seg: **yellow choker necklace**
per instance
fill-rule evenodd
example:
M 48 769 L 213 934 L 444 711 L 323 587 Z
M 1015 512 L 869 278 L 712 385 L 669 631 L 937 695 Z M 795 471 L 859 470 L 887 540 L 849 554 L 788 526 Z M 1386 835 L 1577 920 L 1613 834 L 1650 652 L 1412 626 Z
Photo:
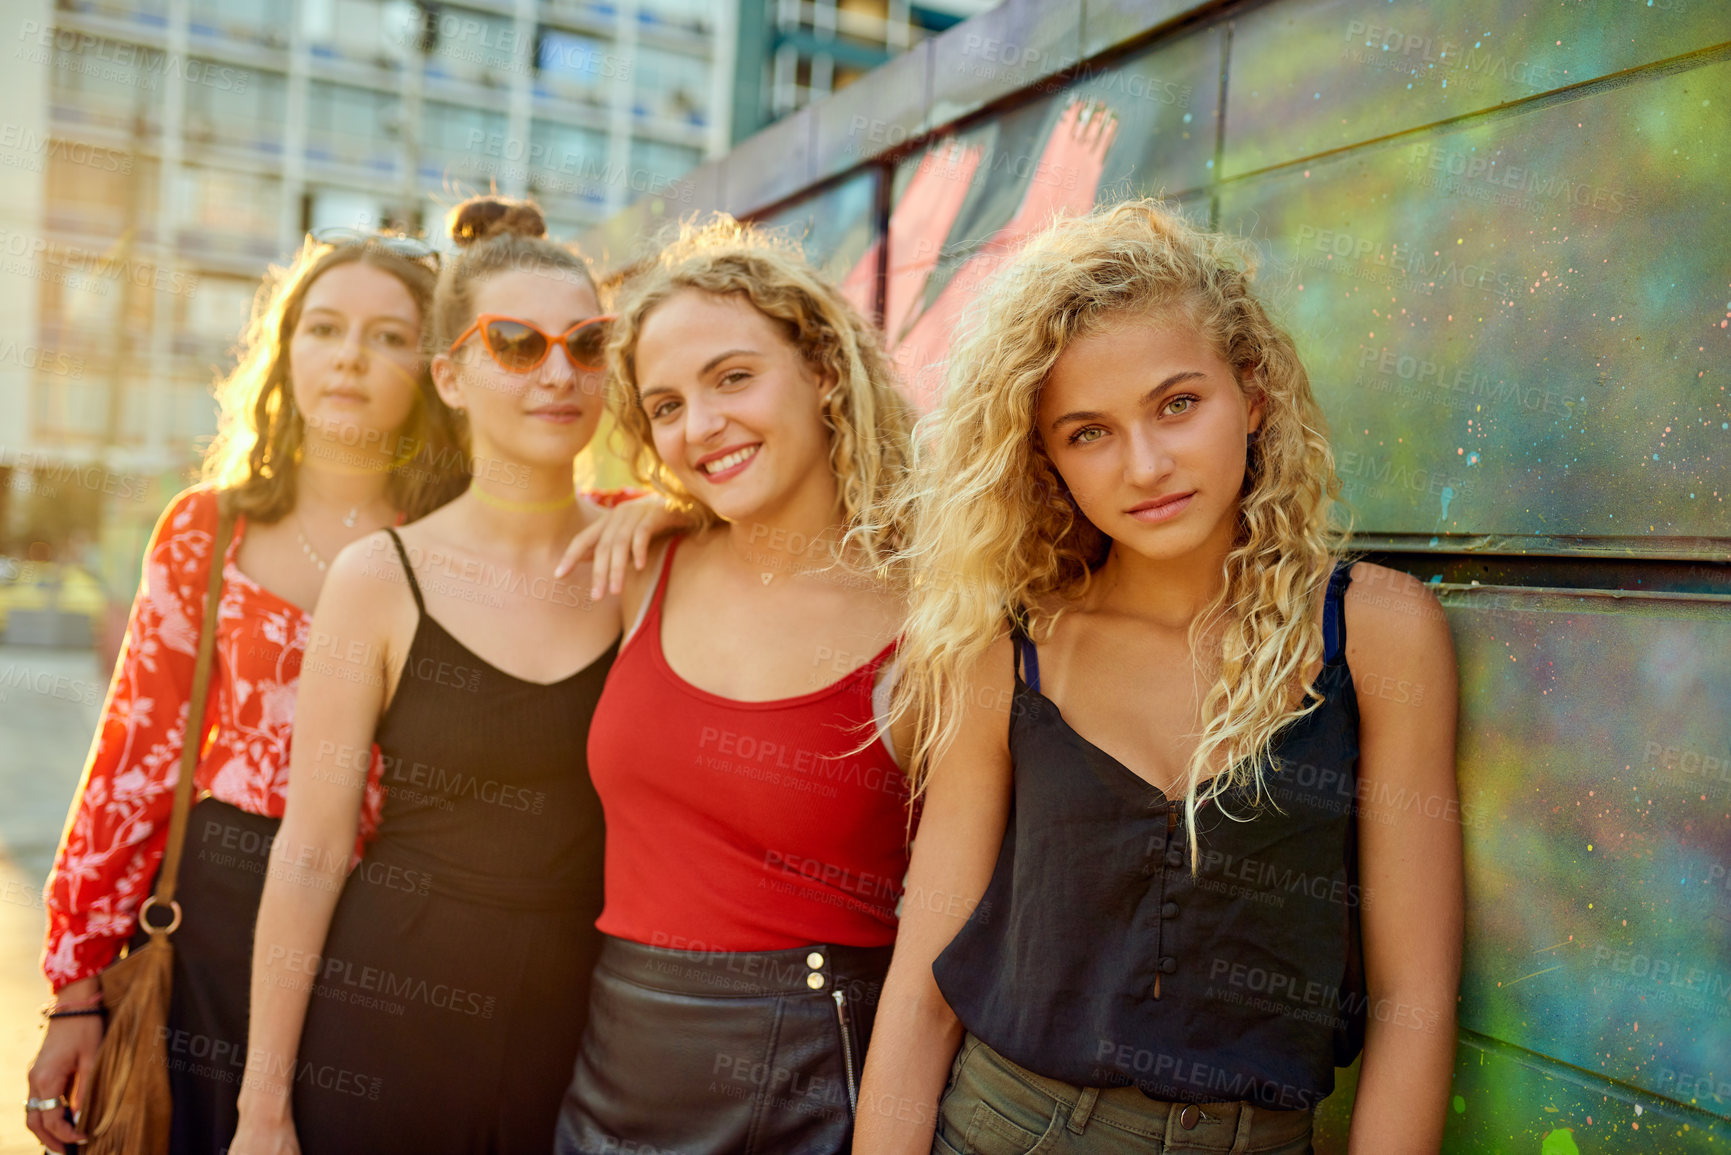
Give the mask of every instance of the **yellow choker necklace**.
M 511 512 L 523 512 L 527 513 L 556 511 L 576 504 L 578 498 L 575 492 L 561 498 L 538 501 L 516 501 L 491 495 L 477 485 L 471 484 L 470 491 L 478 500 L 494 508 Z

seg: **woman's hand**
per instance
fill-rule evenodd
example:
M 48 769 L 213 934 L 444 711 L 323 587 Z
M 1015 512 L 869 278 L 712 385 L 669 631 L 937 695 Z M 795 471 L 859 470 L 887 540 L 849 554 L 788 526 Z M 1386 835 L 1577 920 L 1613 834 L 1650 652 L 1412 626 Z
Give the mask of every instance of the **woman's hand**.
M 67 1103 L 77 1087 L 80 1107 L 103 1035 L 102 1016 L 91 1015 L 51 1019 L 38 1052 L 29 1069 L 27 1081 L 28 1097 L 35 1099 L 59 1099 Z M 62 1107 L 49 1110 L 29 1110 L 26 1116 L 26 1126 L 47 1149 L 57 1155 L 64 1151 L 64 1143 L 86 1143 L 88 1137 L 69 1123 Z M 66 1003 L 85 1002 L 99 994 L 96 979 L 90 978 L 70 984 L 60 992 L 60 1000 Z
M 670 508 L 662 497 L 653 494 L 627 501 L 604 511 L 597 520 L 574 537 L 555 570 L 555 577 L 562 577 L 581 561 L 594 558 L 591 598 L 598 601 L 608 594 L 619 595 L 623 590 L 628 557 L 638 571 L 647 565 L 649 547 L 653 540 L 671 531 L 694 526 L 696 522 L 689 514 Z

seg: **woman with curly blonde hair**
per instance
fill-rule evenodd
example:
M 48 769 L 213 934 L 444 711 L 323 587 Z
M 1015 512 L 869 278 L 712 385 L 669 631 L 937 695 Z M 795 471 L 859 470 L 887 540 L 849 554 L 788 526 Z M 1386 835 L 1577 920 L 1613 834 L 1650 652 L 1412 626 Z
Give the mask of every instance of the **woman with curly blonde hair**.
M 859 1069 L 891 944 L 906 861 L 905 780 L 876 721 L 905 605 L 893 563 L 901 532 L 890 501 L 908 458 L 910 418 L 874 329 L 792 249 L 725 218 L 673 240 L 626 282 L 608 349 L 610 404 L 639 477 L 692 511 L 699 528 L 668 543 L 659 564 L 624 585 L 626 636 L 595 715 L 588 756 L 607 824 L 603 944 L 592 990 L 589 1022 L 561 1116 L 557 1149 L 566 1155 L 627 1150 L 843 1152 L 851 1135 Z
M 946 395 L 913 480 L 906 560 L 912 593 L 894 714 L 913 727 L 911 773 L 923 805 L 901 928 L 863 1089 L 858 1152 L 1309 1151 L 1313 1107 L 1333 1089 L 1334 1068 L 1365 1052 L 1351 1136 L 1355 1150 L 1436 1150 L 1452 1065 L 1463 890 L 1453 760 L 1455 689 L 1451 643 L 1433 598 L 1411 577 L 1345 559 L 1328 523 L 1336 483 L 1324 422 L 1293 344 L 1251 292 L 1252 266 L 1226 238 L 1196 231 L 1156 202 L 1134 201 L 1055 225 L 1031 240 L 981 297 L 974 326 L 951 352 Z
M 309 649 L 311 610 L 325 582 L 328 561 L 348 544 L 384 526 L 418 518 L 464 490 L 468 464 L 451 414 L 433 391 L 420 336 L 433 306 L 433 251 L 400 235 L 308 239 L 296 258 L 262 284 L 236 369 L 218 386 L 221 426 L 204 464 L 204 481 L 173 498 L 146 548 L 143 576 L 98 729 L 47 886 L 48 931 L 43 970 L 57 993 L 47 1033 L 30 1075 L 29 1127 L 52 1151 L 83 1140 L 64 1108 L 80 1098 L 103 1033 L 99 977 L 130 940 L 141 941 L 140 914 L 162 861 L 184 742 L 203 741 L 180 878 L 167 1054 L 173 1152 L 216 1152 L 233 1131 L 246 1032 L 252 920 L 258 908 L 265 856 L 284 810 L 296 695 Z M 206 708 L 202 718 L 187 720 L 210 566 L 222 565 L 221 607 Z M 375 771 L 367 793 L 361 839 L 370 836 L 380 801 Z M 220 560 L 211 555 L 224 516 L 235 519 L 231 542 Z

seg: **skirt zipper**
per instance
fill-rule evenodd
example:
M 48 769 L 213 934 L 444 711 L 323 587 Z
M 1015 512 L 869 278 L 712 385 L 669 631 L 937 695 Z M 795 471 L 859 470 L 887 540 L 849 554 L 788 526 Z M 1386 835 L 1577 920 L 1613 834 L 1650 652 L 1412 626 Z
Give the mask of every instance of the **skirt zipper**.
M 841 989 L 837 988 L 832 990 L 841 1037 L 850 1109 L 853 1116 L 857 1118 L 857 1093 L 854 1060 L 847 1023 L 845 994 Z

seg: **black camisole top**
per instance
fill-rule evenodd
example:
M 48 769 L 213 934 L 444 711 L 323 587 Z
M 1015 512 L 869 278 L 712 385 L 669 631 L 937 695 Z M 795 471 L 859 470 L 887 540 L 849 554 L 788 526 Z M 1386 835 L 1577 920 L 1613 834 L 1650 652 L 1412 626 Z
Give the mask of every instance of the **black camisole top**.
M 1310 1109 L 1333 1089 L 1335 1066 L 1349 1064 L 1361 1047 L 1367 1006 L 1360 943 L 1356 840 L 1358 708 L 1344 649 L 1343 595 L 1351 574 L 1345 563 L 1332 574 L 1325 601 L 1325 663 L 1316 685 L 1325 700 L 1277 736 L 1260 806 L 1246 789 L 1200 807 L 1195 830 L 1186 829 L 1182 806 L 1073 730 L 1039 689 L 1037 652 L 1025 635 L 1016 636 L 1019 661 L 1009 733 L 1014 779 L 1012 810 L 997 863 L 983 900 L 932 968 L 938 985 L 965 1028 L 1030 1071 L 1079 1086 L 1137 1086 L 1151 1097 L 1182 1102 L 1248 1101 L 1269 1109 Z M 1199 844 L 1198 870 L 1190 870 L 1190 839 Z

